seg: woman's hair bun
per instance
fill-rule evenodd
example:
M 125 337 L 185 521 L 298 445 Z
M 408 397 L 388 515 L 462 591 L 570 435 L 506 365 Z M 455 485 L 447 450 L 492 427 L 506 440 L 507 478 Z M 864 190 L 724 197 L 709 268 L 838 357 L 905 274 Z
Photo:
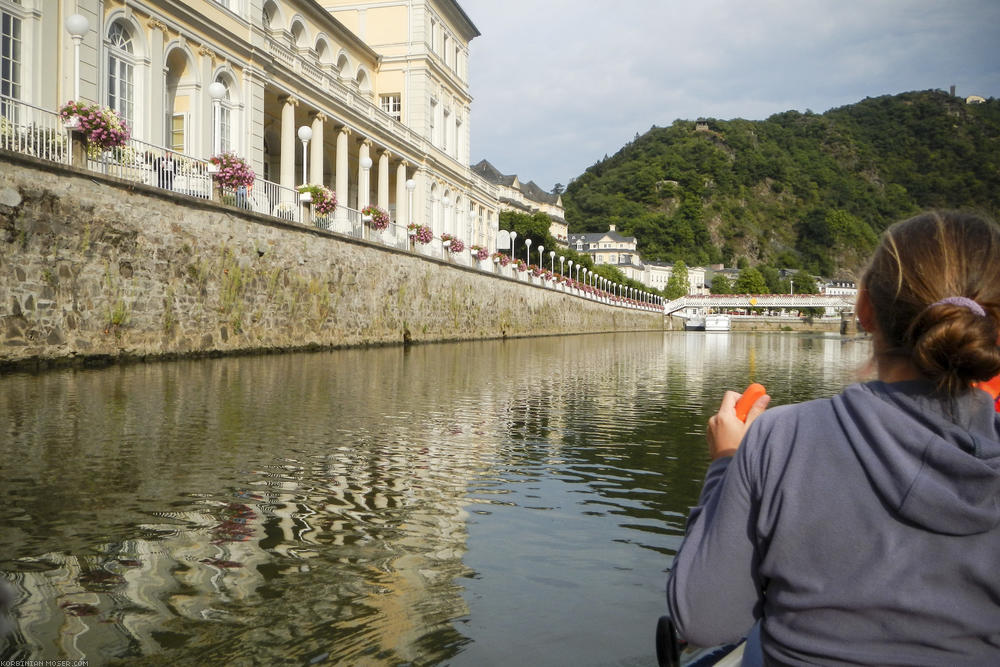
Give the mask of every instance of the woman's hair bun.
M 925 376 L 935 382 L 942 391 L 951 394 L 957 393 L 973 382 L 988 380 L 1000 373 L 1000 347 L 998 343 L 997 318 L 987 310 L 983 316 L 967 306 L 938 302 L 928 307 L 913 320 L 906 337 L 911 345 L 913 361 Z

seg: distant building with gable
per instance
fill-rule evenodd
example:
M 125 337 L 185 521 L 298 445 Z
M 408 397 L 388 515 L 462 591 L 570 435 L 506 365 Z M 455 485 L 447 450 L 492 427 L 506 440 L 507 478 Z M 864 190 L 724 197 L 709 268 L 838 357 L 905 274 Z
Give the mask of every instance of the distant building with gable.
M 606 232 L 592 233 L 574 233 L 569 235 L 569 248 L 581 254 L 588 255 L 595 265 L 612 265 L 621 271 L 626 278 L 639 282 L 653 289 L 663 290 L 673 273 L 673 264 L 654 262 L 643 262 L 637 250 L 637 238 L 617 232 L 616 227 L 613 223 Z M 688 267 L 689 294 L 701 294 L 705 292 L 705 269 L 701 267 Z
M 523 184 L 517 175 L 504 175 L 484 158 L 470 168 L 488 182 L 497 186 L 500 209 L 532 214 L 539 212 L 546 214 L 550 219 L 549 234 L 561 245 L 567 245 L 568 230 L 561 195 L 546 192 L 531 180 Z

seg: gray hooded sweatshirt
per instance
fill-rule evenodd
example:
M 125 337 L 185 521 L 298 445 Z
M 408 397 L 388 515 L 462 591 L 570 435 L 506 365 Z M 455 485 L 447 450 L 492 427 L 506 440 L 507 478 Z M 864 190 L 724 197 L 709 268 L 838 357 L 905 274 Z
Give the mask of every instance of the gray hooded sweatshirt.
M 685 539 L 674 562 L 667 587 L 668 608 L 680 634 L 694 645 L 708 646 L 735 641 L 760 620 L 765 660 L 774 664 L 1000 665 L 1000 419 L 987 392 L 974 390 L 953 402 L 934 398 L 927 382 L 855 384 L 834 398 L 769 409 L 751 425 L 736 456 L 715 461 L 708 470 L 699 505 L 692 510 Z

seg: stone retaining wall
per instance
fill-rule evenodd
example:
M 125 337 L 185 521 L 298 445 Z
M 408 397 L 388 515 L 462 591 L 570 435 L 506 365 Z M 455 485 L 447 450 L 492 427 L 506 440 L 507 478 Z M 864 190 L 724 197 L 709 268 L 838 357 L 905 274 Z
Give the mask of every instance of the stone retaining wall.
M 554 334 L 663 329 L 662 315 L 612 306 L 328 232 L 247 213 L 217 204 L 0 151 L 0 368 L 58 362 L 161 357 Z

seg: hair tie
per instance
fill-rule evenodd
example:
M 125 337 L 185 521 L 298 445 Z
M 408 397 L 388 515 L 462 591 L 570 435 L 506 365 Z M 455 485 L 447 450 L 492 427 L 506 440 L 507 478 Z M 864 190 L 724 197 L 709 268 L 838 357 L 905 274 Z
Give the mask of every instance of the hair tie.
M 940 300 L 930 305 L 928 308 L 940 305 L 946 304 L 964 307 L 968 309 L 980 317 L 986 317 L 986 313 L 982 306 L 972 299 L 962 296 L 952 296 Z

